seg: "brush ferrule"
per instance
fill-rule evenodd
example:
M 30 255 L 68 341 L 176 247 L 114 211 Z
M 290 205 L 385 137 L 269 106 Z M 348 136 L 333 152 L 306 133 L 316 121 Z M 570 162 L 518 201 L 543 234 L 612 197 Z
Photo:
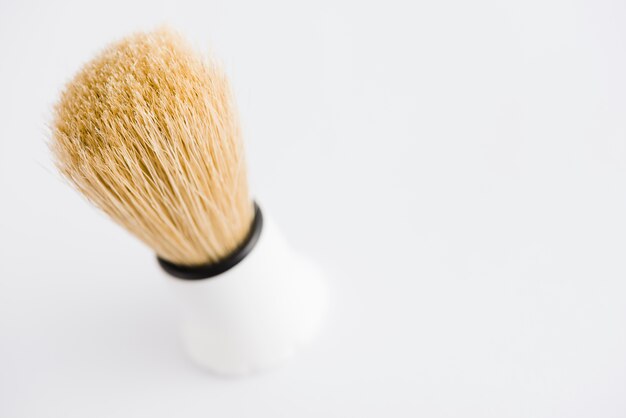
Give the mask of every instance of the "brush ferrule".
M 216 263 L 205 264 L 197 266 L 187 266 L 174 264 L 157 256 L 158 263 L 166 272 L 174 277 L 187 280 L 196 280 L 207 279 L 221 274 L 227 271 L 239 263 L 253 250 L 257 243 L 261 234 L 263 227 L 263 216 L 259 206 L 254 202 L 254 218 L 248 234 L 240 246 L 229 255 Z

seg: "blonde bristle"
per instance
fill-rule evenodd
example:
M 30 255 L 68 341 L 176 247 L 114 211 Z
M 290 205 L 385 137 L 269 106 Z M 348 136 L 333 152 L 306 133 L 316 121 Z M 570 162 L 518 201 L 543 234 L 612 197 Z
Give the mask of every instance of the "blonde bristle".
M 51 148 L 60 171 L 80 192 L 117 222 L 148 245 L 162 258 L 176 264 L 195 265 L 215 262 L 230 254 L 247 237 L 254 214 L 253 205 L 249 196 L 243 150 L 238 120 L 228 81 L 219 66 L 195 53 L 180 36 L 166 29 L 133 35 L 109 47 L 81 70 L 64 91 L 54 113 Z

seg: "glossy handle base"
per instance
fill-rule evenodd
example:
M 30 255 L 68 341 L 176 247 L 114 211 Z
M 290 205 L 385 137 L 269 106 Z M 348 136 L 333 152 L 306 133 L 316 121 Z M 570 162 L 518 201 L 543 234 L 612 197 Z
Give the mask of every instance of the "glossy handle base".
M 291 250 L 272 221 L 265 216 L 263 229 L 255 248 L 238 264 L 218 276 L 200 280 L 184 280 L 167 276 L 181 304 L 181 330 L 184 347 L 193 361 L 206 369 L 220 374 L 242 375 L 259 371 L 279 365 L 294 354 L 299 348 L 312 340 L 321 326 L 328 307 L 328 291 L 325 280 L 314 264 Z

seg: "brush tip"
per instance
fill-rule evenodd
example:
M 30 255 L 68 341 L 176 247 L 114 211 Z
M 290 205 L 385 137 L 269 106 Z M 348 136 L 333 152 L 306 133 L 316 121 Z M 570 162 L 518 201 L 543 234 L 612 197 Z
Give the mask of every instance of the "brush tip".
M 152 248 L 162 258 L 182 266 L 218 262 L 237 248 L 248 234 L 254 213 L 249 193 L 239 122 L 228 80 L 220 67 L 215 62 L 196 53 L 181 36 L 166 27 L 151 32 L 134 34 L 113 44 L 84 66 L 67 86 L 54 110 L 51 147 L 58 169 L 80 192 L 117 222 Z

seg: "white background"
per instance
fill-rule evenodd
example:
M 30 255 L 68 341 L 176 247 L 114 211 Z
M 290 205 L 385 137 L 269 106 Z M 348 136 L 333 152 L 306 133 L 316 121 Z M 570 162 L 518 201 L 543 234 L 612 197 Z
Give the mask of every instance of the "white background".
M 0 417 L 336 417 L 518 418 L 626 417 L 626 3 L 622 1 L 484 1 L 340 2 L 147 1 L 54 1 L 24 2 L 0 0 Z M 282 369 L 243 380 L 216 378 L 196 369 L 186 361 L 178 344 L 174 303 L 150 251 L 82 200 L 55 174 L 45 145 L 51 109 L 64 83 L 105 44 L 136 30 L 151 28 L 168 22 L 204 51 L 210 49 L 226 64 L 241 108 L 253 192 L 295 247 L 314 256 L 328 273 L 335 294 L 331 319 L 319 341 Z

